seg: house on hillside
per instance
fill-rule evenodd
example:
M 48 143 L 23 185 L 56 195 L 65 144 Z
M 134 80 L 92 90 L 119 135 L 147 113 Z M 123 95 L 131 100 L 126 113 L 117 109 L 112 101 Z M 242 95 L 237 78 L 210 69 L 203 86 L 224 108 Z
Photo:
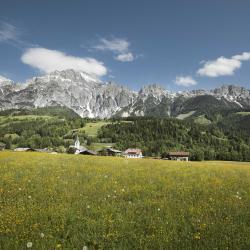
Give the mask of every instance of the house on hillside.
M 189 152 L 177 151 L 179 152 L 170 152 L 166 153 L 166 154 L 163 159 L 171 160 L 182 161 L 189 161 Z
M 130 148 L 126 150 L 125 149 L 124 156 L 126 158 L 141 158 L 143 157 L 141 149 L 135 148 Z
M 121 156 L 122 152 L 122 151 L 109 147 L 107 148 L 105 148 L 101 150 L 97 153 L 99 153 L 99 155 L 106 156 Z

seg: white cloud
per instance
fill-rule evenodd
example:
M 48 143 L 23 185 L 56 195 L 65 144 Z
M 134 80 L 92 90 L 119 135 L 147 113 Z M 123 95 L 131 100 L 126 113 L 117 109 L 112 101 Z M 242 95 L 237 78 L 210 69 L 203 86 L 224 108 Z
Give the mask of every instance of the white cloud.
M 174 82 L 175 82 L 176 85 L 187 87 L 192 86 L 197 84 L 196 80 L 194 79 L 190 76 L 177 76 Z
M 96 45 L 92 48 L 99 50 L 103 50 L 103 51 L 107 50 L 112 51 L 118 53 L 124 53 L 128 51 L 129 49 L 130 44 L 126 39 L 114 38 L 109 40 L 104 38 L 101 38 L 99 42 L 100 43 Z
M 241 62 L 235 59 L 230 59 L 223 57 L 221 57 L 213 61 L 209 61 L 204 64 L 203 68 L 201 68 L 196 72 L 201 76 L 215 77 L 229 75 L 233 75 L 235 70 L 240 68 L 241 66 Z
M 250 53 L 249 52 L 245 52 L 240 55 L 236 55 L 231 58 L 242 61 L 246 61 L 250 60 Z
M 13 41 L 18 40 L 19 34 L 19 32 L 15 26 L 11 24 L 4 22 L 0 22 L 0 42 Z
M 85 57 L 85 58 L 71 56 L 59 51 L 55 50 L 51 50 L 44 48 L 31 48 L 27 49 L 21 57 L 22 62 L 40 70 L 40 71 L 48 73 L 57 70 L 62 70 L 69 69 L 80 70 L 85 72 L 91 75 L 98 77 L 105 75 L 107 73 L 107 69 L 102 62 L 95 60 L 97 59 Z
M 242 62 L 240 61 L 246 61 L 250 60 L 250 54 L 249 52 L 245 52 L 240 55 L 236 55 L 231 57 L 232 58 L 220 57 L 216 59 L 216 60 L 204 62 L 204 66 L 197 71 L 197 74 L 201 76 L 215 77 L 222 76 L 233 75 L 237 69 L 238 69 L 242 66 Z
M 114 58 L 117 60 L 123 62 L 130 62 L 134 60 L 134 57 L 132 53 L 130 51 L 129 53 L 121 54 L 118 55 Z
M 130 42 L 125 39 L 117 38 L 108 39 L 104 38 L 101 38 L 98 44 L 92 47 L 94 49 L 104 51 L 110 51 L 114 53 L 115 55 L 114 59 L 115 59 L 121 62 L 130 62 L 134 60 L 135 58 L 132 52 L 131 53 L 129 48 L 130 46 Z

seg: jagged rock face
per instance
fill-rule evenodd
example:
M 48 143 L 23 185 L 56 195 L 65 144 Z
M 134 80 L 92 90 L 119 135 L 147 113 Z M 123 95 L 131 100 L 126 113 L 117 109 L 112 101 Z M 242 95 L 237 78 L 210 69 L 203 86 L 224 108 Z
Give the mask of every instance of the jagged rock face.
M 42 107 L 54 105 L 60 105 L 68 107 L 72 109 L 82 117 L 98 117 L 103 118 L 110 117 L 119 110 L 131 103 L 134 97 L 134 93 L 123 87 L 112 83 L 104 84 L 98 80 L 83 72 L 77 72 L 73 70 L 66 70 L 62 71 L 56 71 L 48 75 L 31 79 L 26 84 L 25 88 L 18 89 L 17 87 L 9 83 L 8 88 L 1 85 L 2 94 L 0 97 L 1 109 L 20 108 L 25 108 Z
M 250 106 L 250 90 L 247 89 L 239 86 L 228 85 L 224 85 L 219 88 L 214 89 L 212 92 L 212 94 L 213 94 L 219 99 L 223 98 L 231 102 L 235 102 L 237 104 L 242 107 L 246 106 Z
M 104 83 L 97 79 L 83 72 L 71 70 L 65 70 L 63 71 L 56 71 L 50 74 L 29 80 L 24 84 L 18 84 L 6 79 L 0 81 L 0 109 L 45 107 L 45 106 L 58 105 L 65 106 L 72 109 L 82 117 L 91 117 L 108 118 L 114 116 L 142 116 L 146 115 L 169 116 L 175 116 L 185 110 L 186 103 L 190 103 L 189 99 L 208 95 L 213 96 L 223 104 L 232 103 L 239 107 L 250 107 L 250 91 L 244 88 L 235 86 L 223 86 L 212 91 L 200 90 L 185 92 L 172 93 L 157 85 L 149 85 L 142 88 L 139 92 L 135 92 L 114 83 Z

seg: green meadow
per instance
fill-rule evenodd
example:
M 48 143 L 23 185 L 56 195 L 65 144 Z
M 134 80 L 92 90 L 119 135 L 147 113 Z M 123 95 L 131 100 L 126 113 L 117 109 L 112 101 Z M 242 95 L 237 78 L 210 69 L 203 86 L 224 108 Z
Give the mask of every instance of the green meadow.
M 98 122 L 90 122 L 86 123 L 86 125 L 81 130 L 85 131 L 85 132 L 88 136 L 95 137 L 97 136 L 98 131 L 101 127 L 106 125 L 110 123 L 111 122 L 100 121 L 96 121 Z
M 0 250 L 28 249 L 84 249 L 250 249 L 250 164 L 234 162 L 178 162 L 148 159 L 131 159 L 60 154 L 26 153 L 8 152 L 0 152 Z

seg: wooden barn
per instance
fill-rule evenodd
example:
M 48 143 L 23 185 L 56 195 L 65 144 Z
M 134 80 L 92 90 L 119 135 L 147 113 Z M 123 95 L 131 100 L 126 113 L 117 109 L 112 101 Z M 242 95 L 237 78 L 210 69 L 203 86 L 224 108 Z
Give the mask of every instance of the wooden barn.
M 97 152 L 90 150 L 86 149 L 81 151 L 77 154 L 86 155 L 97 155 Z
M 178 151 L 176 152 L 170 152 L 166 153 L 166 155 L 163 159 L 171 160 L 182 161 L 189 161 L 189 152 Z
M 122 151 L 112 148 L 105 148 L 103 149 L 98 152 L 100 154 L 98 155 L 107 156 L 121 156 L 122 152 Z

